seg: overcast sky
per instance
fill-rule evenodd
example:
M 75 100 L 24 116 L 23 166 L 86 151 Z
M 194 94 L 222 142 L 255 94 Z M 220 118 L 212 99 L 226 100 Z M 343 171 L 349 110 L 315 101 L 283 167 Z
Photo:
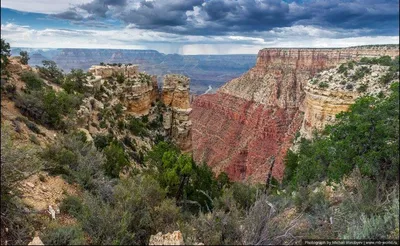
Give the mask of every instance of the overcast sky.
M 260 49 L 267 47 L 344 47 L 357 45 L 399 43 L 399 0 L 393 0 L 264 0 L 62 0 L 1 0 L 1 36 L 13 47 L 58 48 L 97 48 L 154 49 L 164 53 L 195 54 L 255 54 Z

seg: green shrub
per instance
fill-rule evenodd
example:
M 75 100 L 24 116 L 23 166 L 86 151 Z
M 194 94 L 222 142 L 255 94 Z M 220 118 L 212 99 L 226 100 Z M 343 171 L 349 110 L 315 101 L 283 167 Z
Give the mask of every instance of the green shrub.
M 34 119 L 44 125 L 57 129 L 61 129 L 65 127 L 64 116 L 65 116 L 74 112 L 78 109 L 82 99 L 81 95 L 76 95 L 68 94 L 62 91 L 60 92 L 56 92 L 52 89 L 47 89 L 39 91 L 33 91 L 28 94 L 24 93 L 17 95 L 16 102 L 16 106 L 21 109 L 22 113 Z
M 1 39 L 0 50 L 1 51 L 0 56 L 0 65 L 1 75 L 6 75 L 7 73 L 6 68 L 9 63 L 9 59 L 7 58 L 11 55 L 10 51 L 10 47 L 9 43 L 8 43 L 3 39 Z
M 325 82 L 320 82 L 319 84 L 319 88 L 328 88 L 329 86 L 329 84 Z
M 344 63 L 340 65 L 338 69 L 338 72 L 343 74 L 343 73 L 347 72 L 347 65 L 348 64 Z
M 103 129 L 107 127 L 107 124 L 105 120 L 102 120 L 101 122 L 100 120 L 99 127 Z
M 387 239 L 394 230 L 398 228 L 399 222 L 399 202 L 398 197 L 393 199 L 392 198 L 390 206 L 387 207 L 385 212 L 380 215 L 374 214 L 369 216 L 363 213 L 357 218 L 351 222 L 347 229 L 347 232 L 341 236 L 344 239 Z
M 84 235 L 84 234 L 81 227 L 77 226 L 59 226 L 53 225 L 45 231 L 41 237 L 42 240 L 45 245 L 81 245 L 85 244 Z
M 70 94 L 74 92 L 83 93 L 85 92 L 84 84 L 88 83 L 87 82 L 87 73 L 83 72 L 83 70 L 79 69 L 72 69 L 70 73 L 65 76 L 65 79 L 62 84 L 62 88 L 68 93 Z
M 57 67 L 56 63 L 53 61 L 47 60 L 43 60 L 45 61 L 42 61 L 43 66 L 37 66 L 38 70 L 42 77 L 51 82 L 54 83 L 61 85 L 63 81 L 64 77 L 63 71 Z
M 146 125 L 140 120 L 136 118 L 132 117 L 129 120 L 127 127 L 132 133 L 138 136 L 147 136 L 148 134 L 147 130 L 146 129 Z
M 37 134 L 40 134 L 41 132 L 41 131 L 38 126 L 34 123 L 28 120 L 25 123 L 28 128 L 33 132 Z
M 20 54 L 21 60 L 20 58 L 21 64 L 26 65 L 27 65 L 30 58 L 27 51 L 21 51 Z
M 162 201 L 160 205 L 154 208 L 154 214 L 155 216 L 153 217 L 154 223 L 154 227 L 157 228 L 161 229 L 161 233 L 166 233 L 174 231 L 179 229 L 178 227 L 178 223 L 176 223 L 180 220 L 181 216 L 180 212 L 180 208 L 176 206 L 176 202 L 174 200 L 170 199 L 166 199 Z
M 368 85 L 366 84 L 361 84 L 357 89 L 357 91 L 361 93 L 366 91 L 368 87 Z
M 391 82 L 395 79 L 396 79 L 396 75 L 395 72 L 389 71 L 387 73 L 382 76 L 381 76 L 379 81 L 380 83 L 385 85 L 390 83 Z
M 41 90 L 45 84 L 43 80 L 35 73 L 30 71 L 24 71 L 21 76 L 21 80 L 24 81 L 28 90 Z
M 112 178 L 117 178 L 119 177 L 119 173 L 123 170 L 123 168 L 128 166 L 129 162 L 127 157 L 122 146 L 121 145 L 114 142 L 111 143 L 111 144 L 106 147 L 105 148 L 103 152 L 106 158 L 106 163 L 105 161 L 104 166 L 105 174 Z
M 23 212 L 22 208 L 25 206 L 19 198 L 19 192 L 16 185 L 19 181 L 24 180 L 26 176 L 31 175 L 40 170 L 43 162 L 39 157 L 39 149 L 36 145 L 16 143 L 13 139 L 13 132 L 9 126 L 1 124 L 1 180 L 0 178 L 1 186 L 1 200 L 0 198 L 1 206 L 1 214 L 0 214 L 2 230 L 7 227 L 9 232 L 5 233 L 2 231 L 1 240 L 7 240 L 9 244 L 16 245 L 26 245 L 32 239 L 31 237 L 35 229 L 33 225 L 32 218 Z
M 206 245 L 237 245 L 241 244 L 243 234 L 240 229 L 240 214 L 238 210 L 233 210 L 227 213 L 223 211 L 218 210 L 211 213 L 204 214 L 204 213 L 199 214 L 199 216 L 191 219 L 190 226 L 194 232 L 194 235 L 188 239 L 189 243 L 200 242 L 204 243 Z
M 30 141 L 35 144 L 38 145 L 40 145 L 40 143 L 37 137 L 35 136 L 37 135 L 30 134 L 29 137 Z
M 79 217 L 82 212 L 83 208 L 83 205 L 80 198 L 76 196 L 67 196 L 62 202 L 60 206 L 61 213 L 62 212 L 66 212 L 71 215 L 75 217 Z
M 119 84 L 120 84 L 124 83 L 125 79 L 125 77 L 123 73 L 119 73 L 117 74 L 116 75 L 116 79 Z

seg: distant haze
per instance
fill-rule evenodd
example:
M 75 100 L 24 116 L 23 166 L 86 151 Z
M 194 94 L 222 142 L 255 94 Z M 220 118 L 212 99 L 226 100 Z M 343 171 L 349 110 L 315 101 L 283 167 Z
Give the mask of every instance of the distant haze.
M 67 72 L 73 69 L 82 69 L 86 71 L 93 65 L 97 65 L 102 62 L 107 63 L 130 63 L 139 65 L 139 69 L 153 75 L 157 75 L 161 81 L 162 76 L 168 73 L 176 73 L 188 76 L 191 80 L 191 89 L 192 93 L 199 94 L 206 93 L 211 85 L 214 91 L 225 83 L 230 80 L 241 75 L 255 65 L 256 59 L 256 54 L 240 55 L 192 55 L 164 54 L 154 50 L 96 49 L 45 49 L 23 48 L 12 48 L 11 55 L 19 55 L 19 52 L 23 50 L 28 51 L 30 57 L 29 64 L 32 66 L 41 65 L 43 60 L 54 60 L 60 68 Z

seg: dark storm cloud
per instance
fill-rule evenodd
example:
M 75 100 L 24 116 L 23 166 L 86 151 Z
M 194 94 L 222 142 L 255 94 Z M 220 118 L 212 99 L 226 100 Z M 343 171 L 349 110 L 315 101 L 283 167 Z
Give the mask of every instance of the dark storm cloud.
M 134 24 L 139 28 L 148 29 L 154 29 L 161 30 L 165 27 L 172 27 L 181 26 L 183 27 L 191 25 L 188 22 L 186 12 L 193 10 L 194 6 L 200 6 L 204 1 L 202 0 L 174 0 L 170 1 L 158 1 L 150 2 L 142 1 L 137 9 L 132 9 L 128 11 L 123 12 L 119 14 L 120 19 L 127 23 Z
M 124 6 L 128 3 L 127 2 L 126 0 L 95 0 L 91 2 L 86 4 L 80 5 L 80 8 L 87 11 L 90 14 L 100 17 L 105 18 L 106 16 L 107 11 L 109 10 L 109 6 Z
M 398 32 L 399 22 L 399 2 L 396 0 L 369 0 L 341 1 L 336 0 L 334 1 L 313 1 L 303 6 L 299 5 L 300 9 L 293 14 L 308 13 L 312 14 L 307 18 L 296 18 L 296 24 L 317 25 L 327 27 L 334 27 L 346 29 L 375 29 L 376 33 L 389 34 L 394 34 Z
M 69 10 L 58 14 L 50 15 L 52 16 L 60 19 L 64 19 L 74 21 L 78 21 L 83 19 L 83 17 L 74 10 Z
M 133 24 L 136 28 L 181 34 L 204 35 L 221 35 L 267 31 L 277 27 L 289 27 L 295 25 L 311 25 L 326 28 L 332 28 L 353 30 L 360 29 L 371 29 L 370 34 L 398 35 L 399 0 L 327 0 L 293 1 L 271 0 L 172 0 L 137 1 L 137 6 L 132 8 L 132 1 L 120 0 L 96 0 L 87 4 L 77 6 L 92 15 L 101 18 L 105 18 L 107 13 L 114 18 L 120 19 L 127 24 Z M 73 16 L 73 9 L 57 15 L 58 17 L 72 20 L 79 18 L 78 14 Z

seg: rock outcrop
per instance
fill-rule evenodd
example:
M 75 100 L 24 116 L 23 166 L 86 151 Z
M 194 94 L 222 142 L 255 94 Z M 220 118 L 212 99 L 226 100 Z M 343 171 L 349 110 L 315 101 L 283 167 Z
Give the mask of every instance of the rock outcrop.
M 196 162 L 200 163 L 204 161 L 217 173 L 224 171 L 234 180 L 242 180 L 249 179 L 255 181 L 264 181 L 270 169 L 270 165 L 274 165 L 272 169 L 272 175 L 278 179 L 282 178 L 284 169 L 283 160 L 296 132 L 300 129 L 304 115 L 305 86 L 308 80 L 314 76 L 319 71 L 334 67 L 338 64 L 351 60 L 358 60 L 364 56 L 372 57 L 386 55 L 393 57 L 398 55 L 398 46 L 367 46 L 342 49 L 264 49 L 259 52 L 256 66 L 240 77 L 232 80 L 219 89 L 216 94 L 209 94 L 196 97 L 193 103 L 191 117 L 193 123 L 192 134 L 193 155 Z
M 151 235 L 149 242 L 149 245 L 185 245 L 183 239 L 183 237 L 180 231 L 175 231 L 172 233 L 163 234 L 160 232 L 155 235 Z
M 391 83 L 386 84 L 381 82 L 382 77 L 388 72 L 389 67 L 376 65 L 354 65 L 353 69 L 348 69 L 345 74 L 339 72 L 339 65 L 335 68 L 319 73 L 312 79 L 307 82 L 304 88 L 305 93 L 304 108 L 304 119 L 300 131 L 302 137 L 311 138 L 314 130 L 322 130 L 328 124 L 334 123 L 337 114 L 344 111 L 347 111 L 350 105 L 354 104 L 355 100 L 361 96 L 366 95 L 377 95 L 380 93 L 386 94 L 389 90 Z M 358 77 L 355 76 L 359 73 Z
M 160 232 L 155 235 L 152 235 L 150 236 L 149 245 L 185 245 L 182 234 L 180 231 L 174 231 L 173 233 L 169 233 L 163 234 Z M 191 245 L 205 245 L 202 243 L 195 243 Z
M 171 74 L 173 75 L 165 75 L 163 83 L 162 100 L 168 109 L 163 115 L 163 124 L 164 128 L 169 134 L 174 142 L 180 147 L 182 151 L 191 151 L 191 129 L 192 123 L 189 117 L 192 109 L 190 105 L 190 97 L 189 78 L 182 75 Z
M 107 65 L 101 66 L 97 65 L 90 68 L 89 71 L 93 76 L 89 81 L 87 87 L 94 87 L 94 91 L 98 90 L 98 89 L 102 84 L 105 92 L 102 96 L 104 101 L 110 101 L 111 98 L 117 98 L 126 108 L 126 112 L 135 115 L 146 115 L 157 98 L 158 90 L 157 77 L 138 72 L 138 66 L 134 65 L 123 65 L 119 66 L 113 66 Z
M 127 77 L 133 77 L 139 74 L 138 66 L 136 65 L 127 65 L 123 64 L 120 66 L 101 65 L 97 65 L 90 67 L 89 72 L 96 76 L 100 76 L 104 79 L 109 78 L 116 74 L 124 74 L 126 78 Z

